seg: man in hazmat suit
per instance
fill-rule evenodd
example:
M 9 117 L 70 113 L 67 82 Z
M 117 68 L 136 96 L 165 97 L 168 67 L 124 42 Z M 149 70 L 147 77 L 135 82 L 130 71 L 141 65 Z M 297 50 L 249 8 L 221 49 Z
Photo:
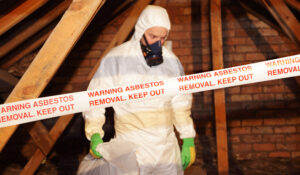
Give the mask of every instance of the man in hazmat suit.
M 115 113 L 115 121 L 116 139 L 122 139 L 137 145 L 136 156 L 141 175 L 148 174 L 170 175 L 183 174 L 183 170 L 192 164 L 195 160 L 195 147 L 194 142 L 195 132 L 191 116 L 192 94 L 179 95 L 163 97 L 159 97 L 134 103 L 127 103 L 117 104 L 113 106 Z M 119 87 L 131 84 L 143 84 L 148 87 L 152 85 L 146 83 L 184 75 L 183 68 L 177 57 L 168 49 L 162 46 L 166 39 L 170 29 L 170 21 L 167 12 L 164 8 L 152 5 L 148 5 L 141 14 L 135 26 L 135 30 L 132 39 L 112 49 L 103 59 L 98 69 L 89 85 L 88 90 L 101 89 L 107 89 L 115 87 Z M 104 134 L 102 127 L 105 121 L 105 108 L 97 108 L 83 113 L 85 121 L 85 132 L 87 137 L 90 141 L 90 154 L 97 158 L 101 157 L 100 153 L 96 151 L 96 147 L 103 142 L 102 138 Z M 174 125 L 183 140 L 181 152 L 178 143 L 173 127 Z

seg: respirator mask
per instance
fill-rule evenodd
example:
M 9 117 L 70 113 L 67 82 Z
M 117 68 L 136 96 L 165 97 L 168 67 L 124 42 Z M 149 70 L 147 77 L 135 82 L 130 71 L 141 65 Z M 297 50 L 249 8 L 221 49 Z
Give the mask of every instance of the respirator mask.
M 149 45 L 147 40 L 145 36 L 146 35 L 143 35 L 144 41 L 145 39 L 146 46 L 141 43 L 141 48 L 146 61 L 147 65 L 151 67 L 154 66 L 156 66 L 162 63 L 163 63 L 162 49 L 161 42 L 160 40 L 150 45 Z

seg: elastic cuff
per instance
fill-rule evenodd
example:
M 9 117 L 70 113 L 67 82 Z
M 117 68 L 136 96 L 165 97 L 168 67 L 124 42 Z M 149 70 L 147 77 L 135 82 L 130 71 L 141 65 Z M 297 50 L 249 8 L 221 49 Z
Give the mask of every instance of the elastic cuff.
M 184 138 L 183 141 L 183 146 L 190 147 L 191 146 L 195 146 L 194 142 L 194 138 Z

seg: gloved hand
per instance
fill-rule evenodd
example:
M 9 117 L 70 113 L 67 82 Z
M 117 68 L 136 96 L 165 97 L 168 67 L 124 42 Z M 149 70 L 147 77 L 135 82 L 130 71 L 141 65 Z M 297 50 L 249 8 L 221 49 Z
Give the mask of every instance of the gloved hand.
M 103 141 L 99 133 L 96 133 L 92 135 L 90 142 L 90 151 L 89 151 L 91 155 L 95 158 L 100 158 L 103 156 L 97 151 L 96 150 L 97 146 L 102 143 L 103 143 Z
M 181 158 L 183 169 L 184 170 L 192 164 L 194 163 L 196 156 L 195 149 L 194 138 L 184 138 L 183 141 L 181 156 Z

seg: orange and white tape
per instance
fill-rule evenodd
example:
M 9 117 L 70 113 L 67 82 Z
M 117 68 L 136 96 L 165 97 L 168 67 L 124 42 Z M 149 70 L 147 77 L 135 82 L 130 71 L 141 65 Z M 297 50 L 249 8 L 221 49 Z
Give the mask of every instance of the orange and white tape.
M 99 107 L 108 107 L 119 103 L 134 102 L 141 100 L 158 97 L 192 93 L 217 89 L 253 83 L 298 76 L 300 76 L 300 54 L 282 58 L 234 67 L 201 73 L 188 75 L 164 80 L 159 80 L 151 82 L 131 84 L 131 85 L 120 87 L 113 87 L 110 89 L 102 89 L 90 91 L 85 91 L 60 95 L 40 98 L 4 104 L 0 105 L 0 128 L 15 125 L 51 118 L 64 115 L 86 111 Z

